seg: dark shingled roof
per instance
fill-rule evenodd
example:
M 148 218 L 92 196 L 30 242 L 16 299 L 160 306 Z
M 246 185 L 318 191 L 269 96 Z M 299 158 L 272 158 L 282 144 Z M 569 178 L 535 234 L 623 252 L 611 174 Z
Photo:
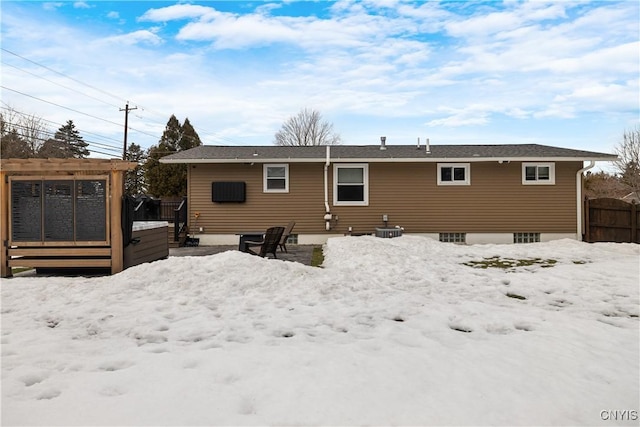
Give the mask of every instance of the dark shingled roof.
M 511 145 L 431 145 L 429 154 L 424 144 L 419 148 L 415 145 L 389 145 L 383 150 L 380 145 L 355 146 L 351 145 L 336 145 L 330 147 L 330 157 L 332 161 L 421 161 L 463 160 L 468 161 L 493 159 L 514 160 L 592 160 L 611 161 L 616 159 L 616 155 L 535 144 L 513 144 Z M 276 161 L 299 162 L 324 161 L 326 157 L 326 146 L 200 146 L 161 158 L 161 163 L 211 163 Z

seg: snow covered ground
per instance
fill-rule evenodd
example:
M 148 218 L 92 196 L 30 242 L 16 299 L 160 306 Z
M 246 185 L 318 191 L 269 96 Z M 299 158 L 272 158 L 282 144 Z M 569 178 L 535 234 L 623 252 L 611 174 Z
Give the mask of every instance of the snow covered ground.
M 414 236 L 394 238 L 350 237 L 330 239 L 325 248 L 324 269 L 260 258 L 234 251 L 203 257 L 176 257 L 134 267 L 108 278 L 18 277 L 2 281 L 2 425 L 543 425 L 637 425 L 640 387 L 639 308 L 640 246 L 629 244 L 589 244 L 568 240 L 537 244 L 459 246 Z M 475 268 L 464 264 L 496 257 L 503 261 L 509 258 L 531 264 L 507 268 Z

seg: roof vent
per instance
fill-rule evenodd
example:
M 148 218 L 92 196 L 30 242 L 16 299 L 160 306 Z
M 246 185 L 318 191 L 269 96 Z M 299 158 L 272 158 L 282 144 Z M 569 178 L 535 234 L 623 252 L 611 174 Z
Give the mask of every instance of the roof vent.
M 385 146 L 386 140 L 386 136 L 382 136 L 380 137 L 381 143 L 380 150 L 386 150 L 386 144 Z

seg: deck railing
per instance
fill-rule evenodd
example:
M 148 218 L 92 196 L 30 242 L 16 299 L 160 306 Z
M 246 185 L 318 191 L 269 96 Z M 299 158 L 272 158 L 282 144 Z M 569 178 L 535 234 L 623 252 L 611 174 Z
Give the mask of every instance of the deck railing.
M 183 200 L 179 203 L 178 207 L 174 209 L 174 219 L 173 217 L 174 225 L 174 241 L 178 242 L 181 234 L 186 230 L 187 224 L 187 198 L 183 198 Z

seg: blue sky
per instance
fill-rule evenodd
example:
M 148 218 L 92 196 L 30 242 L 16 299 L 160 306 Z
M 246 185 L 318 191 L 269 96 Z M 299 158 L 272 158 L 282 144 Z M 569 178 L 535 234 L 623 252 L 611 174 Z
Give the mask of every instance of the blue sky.
M 413 144 L 428 137 L 432 144 L 475 144 L 538 143 L 610 153 L 625 131 L 639 124 L 640 15 L 638 1 L 470 2 L 381 0 L 324 2 L 238 1 L 169 2 L 165 1 L 1 2 L 2 109 L 44 118 L 53 130 L 72 119 L 97 156 L 121 156 L 125 102 L 136 108 L 129 116 L 129 140 L 146 148 L 157 143 L 171 113 L 181 121 L 188 117 L 205 144 L 238 145 L 270 145 L 283 122 L 304 108 L 317 109 L 341 136 L 344 144 L 378 144 L 380 135 L 387 136 L 387 144 Z

